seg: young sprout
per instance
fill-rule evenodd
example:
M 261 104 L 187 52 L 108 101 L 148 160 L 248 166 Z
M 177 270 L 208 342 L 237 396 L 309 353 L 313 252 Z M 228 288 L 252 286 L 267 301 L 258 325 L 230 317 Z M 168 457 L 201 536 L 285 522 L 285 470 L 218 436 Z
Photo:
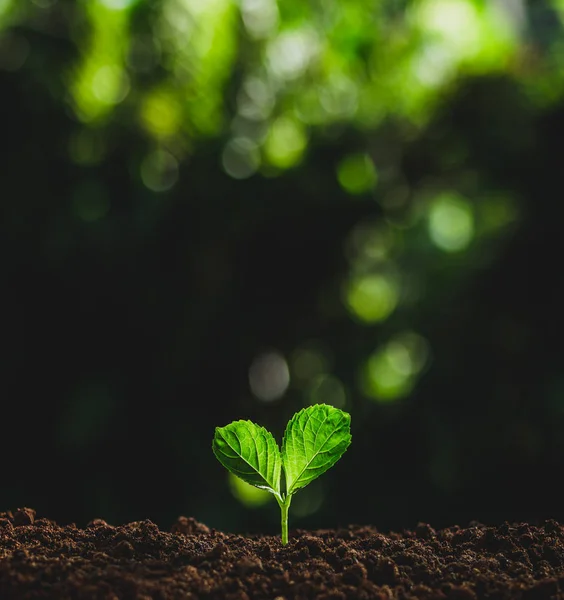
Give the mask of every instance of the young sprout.
M 220 463 L 232 473 L 246 482 L 274 494 L 281 510 L 281 535 L 283 545 L 288 543 L 288 512 L 292 496 L 335 464 L 351 443 L 350 424 L 350 415 L 339 409 L 323 404 L 316 404 L 303 409 L 296 413 L 289 422 L 285 430 L 281 452 L 273 435 L 264 428 L 250 421 L 241 420 L 233 422 L 224 427 L 217 427 L 212 445 L 213 452 Z M 281 480 L 284 473 L 284 486 Z

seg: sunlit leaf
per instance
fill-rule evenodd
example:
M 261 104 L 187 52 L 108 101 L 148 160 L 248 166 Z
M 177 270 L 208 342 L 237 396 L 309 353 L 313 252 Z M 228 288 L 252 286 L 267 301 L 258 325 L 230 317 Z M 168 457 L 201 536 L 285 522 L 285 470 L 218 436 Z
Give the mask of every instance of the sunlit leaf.
M 216 428 L 215 434 L 212 445 L 213 451 L 220 463 L 232 473 L 248 483 L 272 493 L 280 498 L 280 477 L 282 464 L 279 448 L 272 434 L 265 429 L 249 421 L 240 420 L 223 427 Z
M 295 493 L 298 489 L 303 488 L 334 465 L 345 451 L 351 442 L 350 425 L 350 415 L 334 407 L 322 404 L 318 404 L 303 409 L 294 415 L 288 424 L 284 436 L 282 452 L 286 482 L 286 490 L 288 495 Z

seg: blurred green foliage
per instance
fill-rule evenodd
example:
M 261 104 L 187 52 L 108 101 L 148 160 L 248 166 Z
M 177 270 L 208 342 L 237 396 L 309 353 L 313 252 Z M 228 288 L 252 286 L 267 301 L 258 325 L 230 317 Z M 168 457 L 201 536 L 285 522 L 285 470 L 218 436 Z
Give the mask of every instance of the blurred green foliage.
M 149 312 L 154 316 L 154 331 L 170 332 L 159 348 L 156 389 L 166 395 L 166 381 L 201 354 L 227 370 L 240 335 L 242 357 L 232 381 L 248 377 L 250 396 L 237 387 L 231 417 L 246 417 L 286 398 L 295 405 L 321 401 L 366 415 L 375 409 L 384 420 L 417 390 L 423 376 L 433 370 L 433 356 L 449 347 L 437 321 L 448 302 L 479 270 L 490 266 L 525 219 L 521 190 L 499 174 L 513 154 L 530 148 L 529 122 L 560 106 L 564 93 L 563 3 L 558 0 L 527 3 L 521 0 L 346 0 L 205 0 L 0 0 L 0 76 L 31 99 L 37 86 L 69 123 L 68 128 L 44 133 L 18 121 L 19 136 L 63 151 L 56 164 L 69 180 L 62 191 L 70 199 L 63 210 L 47 207 L 41 259 L 52 265 L 85 246 L 104 264 L 128 264 L 139 247 L 143 263 L 163 275 L 155 289 L 132 289 L 131 296 L 139 304 L 138 327 Z M 303 269 L 317 270 L 311 298 L 288 312 L 268 290 L 250 306 L 233 281 L 233 270 L 246 271 L 245 255 L 279 240 L 254 240 L 266 221 L 280 223 L 280 233 L 299 262 L 304 253 L 290 245 L 293 237 L 319 241 L 319 255 L 331 256 L 326 266 L 310 261 Z M 120 393 L 96 374 L 93 381 L 77 382 L 57 425 L 62 448 L 86 447 L 118 412 Z M 439 487 L 449 488 L 455 466 L 452 435 L 438 418 L 429 417 L 430 458 L 426 474 Z M 465 88 L 471 81 L 501 82 L 490 107 L 486 92 L 465 116 L 479 113 L 478 126 L 440 121 L 465 102 Z M 193 205 L 199 218 L 171 228 L 163 238 L 177 241 L 160 266 L 158 245 L 150 245 L 173 206 Z M 181 421 L 188 415 L 169 402 L 169 431 L 159 434 L 186 463 L 201 449 L 184 445 Z M 268 264 L 240 280 L 253 283 L 266 275 L 273 288 L 288 275 L 281 264 Z M 227 341 L 225 355 L 217 357 L 202 341 L 212 320 Z M 260 506 L 264 498 L 231 480 L 232 493 L 246 506 Z M 309 516 L 322 505 L 322 488 L 313 488 L 300 511 Z M 190 271 L 191 288 L 181 293 L 166 271 L 177 274 Z M 281 319 L 267 340 L 259 335 L 265 323 Z M 60 53 L 43 54 L 42 48 L 63 43 Z M 192 509 L 207 515 L 205 495 Z M 26 172 L 25 152 L 12 162 Z M 16 233 L 22 222 L 16 219 L 5 228 Z M 111 510 L 108 498 L 92 506 Z M 270 418 L 281 423 L 294 406 L 278 416 Z M 118 485 L 108 481 L 93 486 L 107 489 Z M 235 263 L 230 261 L 234 247 L 241 253 Z M 491 106 L 498 107 L 488 131 Z

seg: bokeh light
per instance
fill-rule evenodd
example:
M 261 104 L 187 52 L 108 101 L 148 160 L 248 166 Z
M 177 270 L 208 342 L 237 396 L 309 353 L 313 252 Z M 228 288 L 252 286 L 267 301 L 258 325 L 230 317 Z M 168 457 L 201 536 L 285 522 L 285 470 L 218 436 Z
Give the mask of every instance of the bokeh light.
M 123 10 L 131 7 L 140 0 L 101 0 L 103 5 L 104 5 L 111 9 L 116 10 Z
M 140 168 L 141 179 L 144 185 L 153 192 L 164 192 L 169 190 L 174 186 L 178 179 L 179 174 L 178 169 L 178 161 L 173 155 L 166 151 L 161 149 L 157 149 L 145 157 L 142 162 Z
M 292 353 L 291 360 L 291 366 L 292 380 L 300 385 L 309 385 L 312 380 L 327 373 L 330 367 L 330 361 L 325 350 L 318 345 L 310 344 L 299 347 Z
M 380 348 L 370 356 L 363 369 L 361 379 L 363 391 L 368 397 L 381 402 L 395 401 L 408 395 L 413 388 L 419 375 L 427 364 L 429 359 L 429 350 L 427 341 L 421 336 L 412 332 L 405 332 L 397 335 L 384 346 Z
M 345 288 L 345 302 L 351 314 L 361 321 L 369 324 L 381 322 L 388 318 L 397 306 L 399 298 L 399 291 L 397 283 L 391 276 L 376 273 L 354 277 Z
M 250 176 L 256 172 L 260 164 L 260 155 L 256 143 L 246 138 L 236 138 L 229 141 L 224 148 L 222 156 L 222 165 L 227 174 L 236 179 L 244 179 Z
M 291 512 L 296 518 L 303 518 L 314 514 L 322 507 L 325 497 L 322 481 L 315 480 L 306 487 L 301 489 L 292 499 Z
M 241 13 L 244 25 L 250 36 L 256 39 L 264 39 L 268 38 L 276 31 L 279 21 L 279 14 L 277 5 L 275 0 L 241 0 Z
M 396 241 L 397 235 L 389 223 L 380 221 L 363 221 L 353 228 L 346 241 L 345 250 L 348 259 L 355 268 L 369 268 L 372 266 L 387 263 Z
M 269 492 L 258 488 L 246 482 L 229 472 L 228 475 L 228 482 L 232 495 L 242 504 L 248 508 L 256 508 L 264 505 L 274 499 L 273 495 Z
M 369 191 L 374 188 L 377 179 L 375 167 L 369 156 L 365 154 L 357 154 L 349 156 L 342 160 L 338 167 L 337 173 L 339 182 L 343 189 L 351 194 L 361 194 Z
M 430 237 L 437 247 L 447 252 L 457 252 L 466 249 L 474 238 L 474 217 L 472 207 L 468 201 L 461 196 L 453 193 L 444 193 L 435 198 L 430 207 L 428 224 Z
M 238 112 L 242 117 L 255 121 L 261 121 L 267 119 L 270 115 L 275 105 L 275 100 L 274 91 L 267 81 L 255 76 L 250 76 L 243 84 L 237 98 Z
M 93 0 L 87 5 L 92 30 L 88 46 L 84 48 L 82 63 L 74 69 L 71 79 L 71 89 L 75 110 L 80 119 L 85 122 L 96 122 L 108 116 L 115 105 L 123 101 L 130 89 L 129 79 L 124 68 L 125 56 L 129 43 L 127 10 L 116 10 L 100 0 Z
M 275 78 L 281 81 L 295 79 L 304 73 L 308 67 L 318 56 L 321 44 L 317 34 L 312 28 L 301 28 L 297 29 L 284 31 L 270 41 L 267 50 L 267 63 L 270 71 Z
M 290 383 L 290 373 L 287 361 L 282 354 L 273 351 L 260 354 L 253 361 L 249 370 L 249 382 L 251 390 L 256 398 L 265 402 L 270 402 L 278 399 L 282 397 L 286 391 Z
M 302 125 L 296 120 L 289 117 L 279 117 L 271 126 L 266 139 L 264 150 L 266 158 L 271 165 L 280 168 L 285 169 L 295 165 L 300 161 L 306 148 L 307 143 L 307 139 L 305 131 Z
M 335 376 L 328 374 L 323 374 L 314 378 L 309 387 L 308 392 L 308 396 L 310 404 L 324 403 L 342 409 L 346 409 L 347 401 L 347 392 L 342 382 Z
M 179 132 L 182 124 L 182 116 L 181 107 L 176 94 L 171 90 L 160 88 L 156 88 L 148 93 L 144 99 L 141 108 L 141 120 L 146 130 L 157 138 L 165 138 L 170 137 Z

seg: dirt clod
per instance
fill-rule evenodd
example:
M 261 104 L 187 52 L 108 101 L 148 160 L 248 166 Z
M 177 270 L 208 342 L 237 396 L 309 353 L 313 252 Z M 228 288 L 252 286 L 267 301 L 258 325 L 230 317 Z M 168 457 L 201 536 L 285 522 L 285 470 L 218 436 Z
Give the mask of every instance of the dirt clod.
M 176 532 L 181 533 L 188 535 L 197 534 L 210 534 L 210 529 L 205 525 L 195 520 L 194 518 L 181 516 L 177 520 L 171 527 L 171 532 L 174 533 Z
M 36 517 L 32 508 L 0 513 L 0 600 L 196 600 L 202 599 L 257 600 L 305 600 L 312 598 L 323 600 L 564 600 L 564 527 L 555 521 L 547 521 L 539 527 L 525 523 L 489 527 L 473 522 L 466 528 L 457 526 L 437 531 L 422 522 L 412 531 L 382 533 L 369 526 L 352 526 L 337 530 L 293 531 L 288 546 L 282 546 L 278 536 L 241 536 L 217 532 L 192 518 L 180 517 L 166 533 L 149 520 L 115 526 L 95 518 L 82 529 L 74 524 L 62 526 L 48 519 Z

